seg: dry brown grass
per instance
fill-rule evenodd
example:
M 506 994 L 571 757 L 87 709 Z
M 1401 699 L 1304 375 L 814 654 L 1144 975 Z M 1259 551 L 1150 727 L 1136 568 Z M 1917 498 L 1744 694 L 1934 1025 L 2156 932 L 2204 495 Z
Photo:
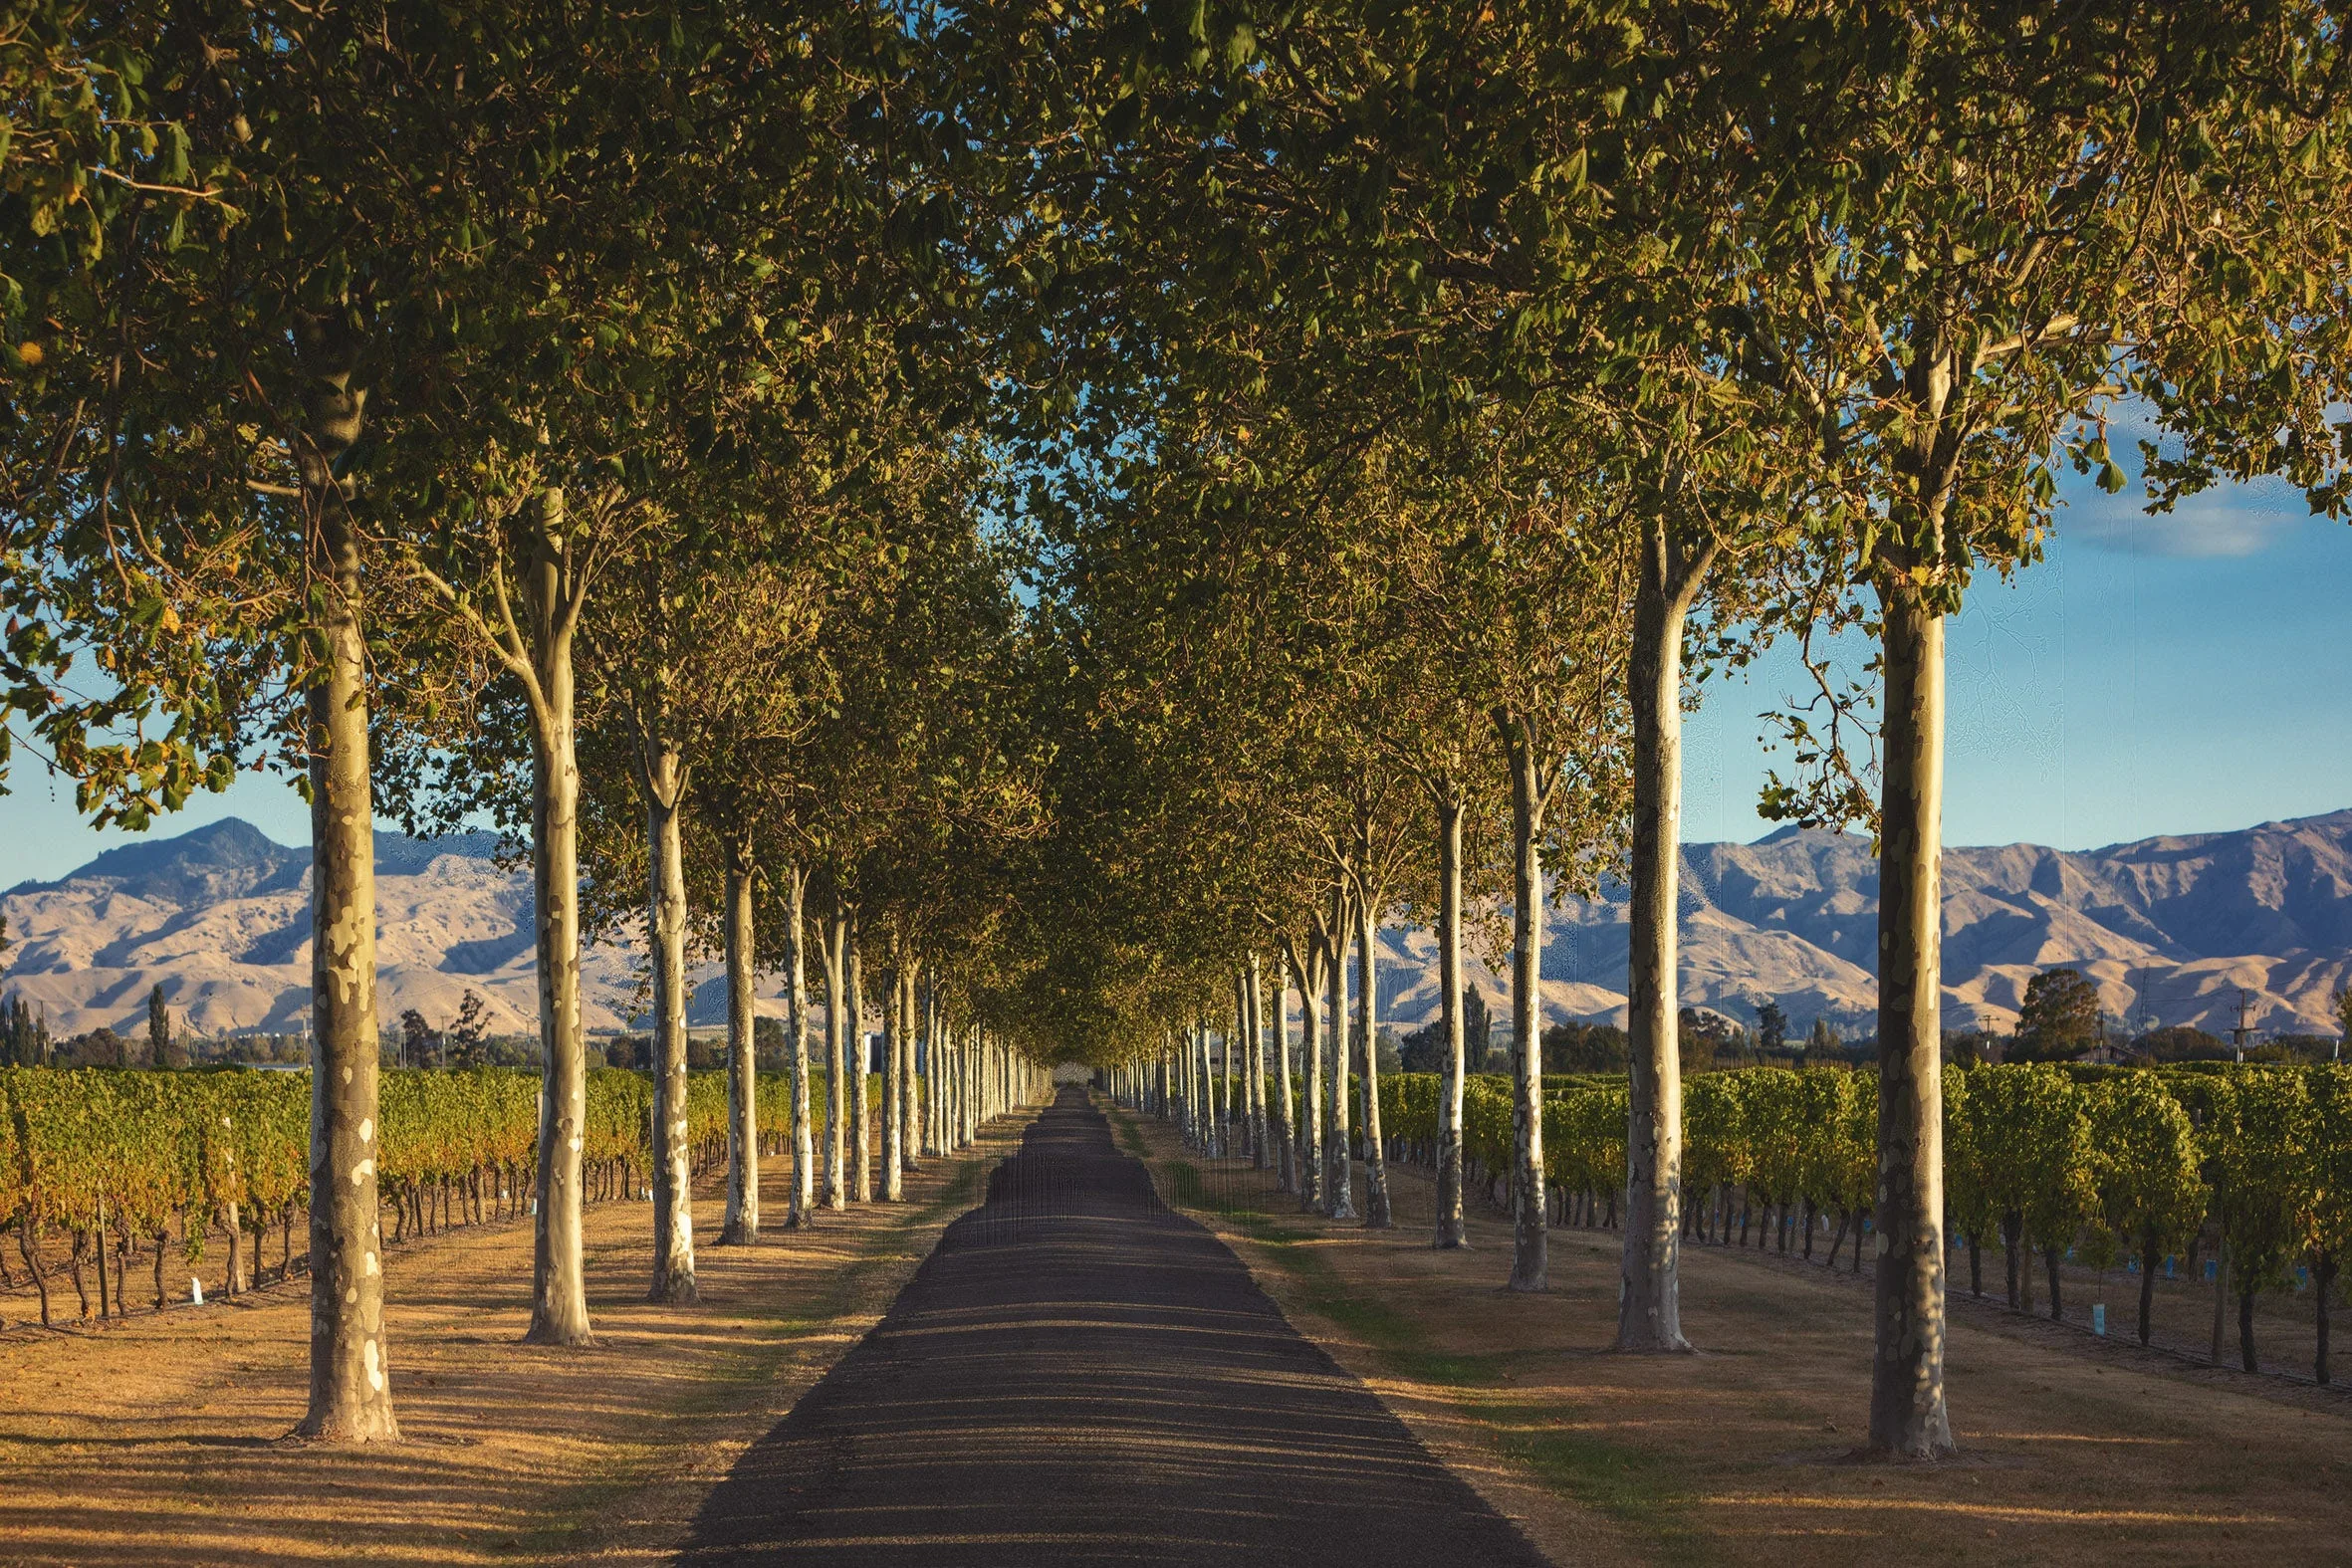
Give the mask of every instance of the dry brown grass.
M 1139 1124 L 1171 1193 L 1225 1234 L 1295 1323 L 1374 1387 L 1420 1434 L 1560 1561 L 1872 1565 L 1911 1558 L 1998 1564 L 2214 1564 L 2344 1561 L 2352 1538 L 2352 1398 L 2195 1367 L 1983 1307 L 1955 1305 L 1948 1384 L 1961 1460 L 1917 1468 L 1849 1462 L 1866 1414 L 1870 1342 L 1867 1284 L 1819 1270 L 1702 1246 L 1684 1252 L 1684 1322 L 1699 1355 L 1615 1356 L 1616 1232 L 1554 1232 L 1549 1294 L 1507 1294 L 1509 1226 L 1493 1209 L 1473 1207 L 1471 1251 L 1437 1252 L 1428 1245 L 1434 1189 L 1420 1172 L 1392 1173 L 1398 1228 L 1379 1233 L 1305 1217 L 1263 1176 L 1234 1162 L 1191 1162 L 1162 1125 Z
M 281 1443 L 303 1411 L 307 1352 L 307 1281 L 216 1304 L 0 1343 L 0 1563 L 121 1568 L 234 1563 L 249 1568 L 349 1560 L 445 1565 L 665 1561 L 711 1483 L 874 1321 L 1019 1130 L 1007 1121 L 961 1160 L 934 1162 L 911 1180 L 905 1205 L 860 1207 L 807 1232 L 771 1231 L 755 1248 L 712 1246 L 722 1208 L 715 1185 L 696 1197 L 700 1304 L 681 1308 L 645 1303 L 651 1206 L 611 1202 L 588 1211 L 588 1293 L 598 1342 L 583 1351 L 524 1347 L 532 1257 L 529 1221 L 456 1230 L 391 1250 L 387 1289 L 393 1383 L 404 1442 L 358 1451 Z M 779 1213 L 790 1162 L 770 1160 L 764 1184 Z

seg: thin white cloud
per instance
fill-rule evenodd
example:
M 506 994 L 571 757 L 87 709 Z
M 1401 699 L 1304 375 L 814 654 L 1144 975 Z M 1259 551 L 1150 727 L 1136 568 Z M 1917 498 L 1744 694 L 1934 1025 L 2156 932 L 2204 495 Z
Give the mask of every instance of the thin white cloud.
M 2149 515 L 2136 486 L 2110 497 L 2085 484 L 2067 486 L 2066 505 L 2056 524 L 2061 537 L 2096 549 L 2125 554 L 2186 558 L 2235 558 L 2252 556 L 2284 544 L 2313 522 L 2300 494 L 2282 482 L 2268 479 L 2246 484 L 2224 484 L 2184 500 L 2169 513 Z

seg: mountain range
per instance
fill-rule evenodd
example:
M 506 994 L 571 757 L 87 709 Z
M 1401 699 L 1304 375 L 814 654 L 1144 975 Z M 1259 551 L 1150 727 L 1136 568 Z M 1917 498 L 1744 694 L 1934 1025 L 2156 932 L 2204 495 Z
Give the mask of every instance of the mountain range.
M 2022 844 L 1946 851 L 1945 960 L 1947 1024 L 2012 1026 L 2026 982 L 2043 967 L 2073 965 L 2097 982 L 2109 1010 L 2132 1025 L 2193 1024 L 2222 1033 L 2238 1021 L 2242 992 L 2250 1024 L 2265 1031 L 2332 1032 L 2331 996 L 2352 981 L 2352 810 L 2229 832 L 2158 837 L 2078 853 Z M 170 1007 L 197 1031 L 299 1030 L 309 1006 L 309 853 L 229 818 L 178 836 L 112 848 L 61 880 L 23 883 L 0 896 L 10 938 L 0 988 L 42 1005 L 59 1037 L 105 1024 L 128 1034 L 144 1027 L 147 991 L 160 982 Z M 1681 915 L 1683 1000 L 1748 1021 L 1764 1000 L 1776 1000 L 1800 1029 L 1817 1016 L 1864 1027 L 1873 1008 L 1877 865 L 1862 837 L 1788 828 L 1756 842 L 1686 845 Z M 387 1025 L 412 1007 L 437 1025 L 454 1016 L 468 989 L 484 997 L 493 1030 L 530 1030 L 537 1015 L 529 872 L 500 864 L 487 833 L 425 841 L 377 835 L 378 1013 Z M 1623 1021 L 1628 901 L 1621 885 L 1549 909 L 1542 969 L 1545 1016 Z M 1433 935 L 1424 929 L 1391 926 L 1381 934 L 1380 1014 L 1399 1029 L 1419 1026 L 1438 1009 Z M 627 1027 L 642 1007 L 637 954 L 601 943 L 584 955 L 584 1012 L 591 1030 Z M 723 986 L 715 965 L 698 968 L 690 1016 L 703 1023 L 723 1017 Z M 1469 977 L 1507 1017 L 1501 953 L 1473 957 Z M 769 978 L 761 1010 L 781 1014 L 780 988 Z

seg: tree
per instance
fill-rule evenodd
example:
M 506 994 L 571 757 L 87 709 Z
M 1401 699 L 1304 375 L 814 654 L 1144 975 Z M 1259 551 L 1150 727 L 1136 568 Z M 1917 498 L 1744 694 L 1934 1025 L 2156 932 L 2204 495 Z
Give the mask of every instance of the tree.
M 1787 1016 L 1776 1001 L 1767 999 L 1760 1005 L 1758 1011 L 1757 1048 L 1761 1056 L 1777 1055 L 1786 1048 L 1788 1024 Z
M 187 1065 L 184 1039 L 175 1037 L 169 1008 L 164 997 L 162 986 L 158 982 L 151 989 L 147 999 L 148 1018 L 147 1030 L 149 1065 L 159 1069 L 183 1068 Z
M 1614 1024 L 1568 1021 L 1544 1029 L 1542 1050 L 1543 1068 L 1546 1072 L 1575 1073 L 1613 1073 L 1626 1071 L 1630 1053 L 1626 1032 Z
M 428 1065 L 439 1044 L 438 1036 L 419 1008 L 403 1009 L 400 1020 L 401 1032 L 399 1064 L 405 1067 L 418 1067 Z
M 1728 6 L 1674 34 L 1675 121 L 1701 130 L 1706 172 L 1673 170 L 1690 200 L 1681 234 L 1721 260 L 1678 254 L 1678 265 L 1738 281 L 1715 314 L 1722 359 L 1812 426 L 1824 463 L 1823 539 L 1875 597 L 1884 680 L 1879 748 L 1881 1180 L 1873 1217 L 1881 1238 L 1870 1450 L 1924 1458 L 1952 1448 L 1943 1394 L 1940 897 L 1944 627 L 1980 561 L 2004 570 L 2035 556 L 2063 464 L 2125 484 L 2106 447 L 2106 409 L 2137 391 L 2177 426 L 2194 427 L 2182 473 L 2288 471 L 2326 507 L 2338 451 L 2321 412 L 2338 389 L 2343 357 L 2312 345 L 2340 338 L 2346 263 L 2340 249 L 2343 138 L 2330 136 L 2339 30 L 2318 5 L 2167 17 L 2102 5 L 2056 12 L 2027 32 L 2005 8 L 1899 7 L 1867 17 L 1759 13 Z M 1774 805 L 1812 819 L 1851 814 L 1864 794 L 1850 774 L 1830 793 Z M 2305 331 L 2322 297 L 2337 325 Z M 2159 467 L 2159 503 L 2180 489 Z
M 482 1066 L 487 1034 L 487 1003 L 475 990 L 468 988 L 462 991 L 458 1014 L 434 1038 L 435 1048 L 446 1051 L 446 1065 L 458 1068 Z
M 2102 1005 L 2097 987 L 2072 968 L 2044 969 L 2028 982 L 2021 1006 L 2015 1046 L 2010 1059 L 2021 1061 L 2051 1061 L 2071 1059 L 2089 1050 L 2099 1037 Z

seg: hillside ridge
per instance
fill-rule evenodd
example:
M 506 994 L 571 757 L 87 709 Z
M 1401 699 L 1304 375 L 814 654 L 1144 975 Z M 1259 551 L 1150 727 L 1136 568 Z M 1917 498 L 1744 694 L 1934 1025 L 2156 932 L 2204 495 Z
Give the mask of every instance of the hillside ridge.
M 2226 832 L 2157 835 L 2079 852 L 2017 842 L 1946 850 L 1946 1007 L 1950 1025 L 2010 1024 L 2027 979 L 2044 967 L 2070 963 L 2097 981 L 2110 1010 L 2132 1022 L 2229 1027 L 2244 989 L 2257 1028 L 2330 1032 L 2332 993 L 2352 980 L 2352 809 Z M 53 1033 L 140 1028 L 151 985 L 199 1031 L 301 1028 L 309 991 L 309 854 L 228 817 L 180 835 L 113 847 L 62 879 L 21 883 L 0 896 L 12 941 L 0 987 L 47 1007 Z M 1816 1016 L 1865 1027 L 1873 1007 L 1877 866 L 1861 836 L 1785 827 L 1752 843 L 1693 843 L 1683 849 L 1683 999 L 1745 1020 L 1772 999 L 1802 1027 Z M 529 873 L 499 868 L 489 832 L 428 841 L 377 833 L 379 1013 L 387 1024 L 413 1007 L 437 1024 L 454 1015 L 467 989 L 481 993 L 499 1030 L 533 1028 L 537 1002 Z M 1546 1016 L 1623 1020 L 1627 903 L 1623 887 L 1564 900 L 1549 911 L 1542 969 Z M 1403 1029 L 1436 1014 L 1435 944 L 1429 931 L 1391 925 L 1381 933 L 1380 1016 Z M 643 1005 L 634 952 L 606 942 L 585 953 L 584 1004 L 590 1028 L 627 1027 Z M 691 1014 L 700 1023 L 724 1017 L 717 967 L 699 966 Z M 1503 1013 L 1501 964 L 1473 958 L 1470 978 Z M 766 978 L 761 1010 L 781 1014 L 781 986 Z

